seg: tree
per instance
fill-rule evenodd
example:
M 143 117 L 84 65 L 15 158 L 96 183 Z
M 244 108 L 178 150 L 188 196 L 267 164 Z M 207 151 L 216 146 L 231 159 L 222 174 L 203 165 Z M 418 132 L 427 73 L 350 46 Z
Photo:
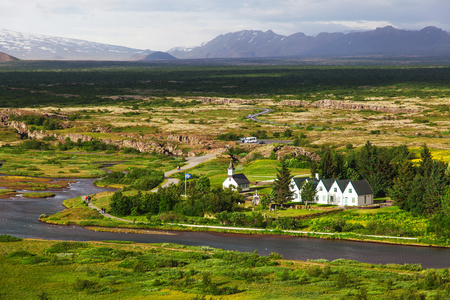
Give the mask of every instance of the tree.
M 264 210 L 268 208 L 271 202 L 272 201 L 270 196 L 268 195 L 262 195 L 261 198 L 260 203 L 262 207 Z
M 292 200 L 293 196 L 293 191 L 290 190 L 290 184 L 293 176 L 291 174 L 284 161 L 281 165 L 281 169 L 277 169 L 278 173 L 277 172 L 277 177 L 274 182 L 272 190 L 274 198 L 274 202 L 282 206 L 283 204 Z
M 422 176 L 427 177 L 429 176 L 431 171 L 433 159 L 430 151 L 428 147 L 424 144 L 421 149 L 420 155 L 421 159 L 419 166 L 419 172 Z
M 311 181 L 307 180 L 302 184 L 301 191 L 301 197 L 306 206 L 308 205 L 308 202 L 313 202 L 317 192 L 316 189 Z
M 393 184 L 392 188 L 388 192 L 389 196 L 393 199 L 400 208 L 404 209 L 407 204 L 407 200 L 412 188 L 412 184 L 415 176 L 415 171 L 412 163 L 407 159 L 406 159 L 398 165 L 398 173 L 397 177 L 393 180 Z

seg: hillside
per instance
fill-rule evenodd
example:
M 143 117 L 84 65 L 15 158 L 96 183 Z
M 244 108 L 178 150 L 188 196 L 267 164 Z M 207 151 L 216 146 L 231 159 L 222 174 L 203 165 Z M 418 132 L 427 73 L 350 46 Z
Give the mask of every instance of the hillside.
M 3 62 L 7 62 L 14 61 L 18 60 L 18 59 L 14 57 L 4 53 L 0 52 L 0 63 Z
M 0 30 L 0 51 L 14 56 L 20 59 L 31 60 L 129 60 L 134 54 L 142 54 L 145 56 L 152 53 L 152 51 L 136 49 L 120 46 L 99 43 L 76 39 L 34 34 L 29 34 L 6 30 Z

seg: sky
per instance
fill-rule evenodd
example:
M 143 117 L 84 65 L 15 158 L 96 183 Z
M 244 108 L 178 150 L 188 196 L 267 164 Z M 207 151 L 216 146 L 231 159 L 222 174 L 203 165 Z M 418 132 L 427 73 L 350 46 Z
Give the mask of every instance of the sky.
M 450 0 L 162 0 L 0 0 L 0 29 L 80 39 L 140 49 L 149 49 L 155 51 L 166 51 L 174 47 L 189 47 L 198 46 L 213 39 L 218 35 L 243 30 L 273 30 L 276 34 L 288 35 L 300 32 L 313 36 L 321 32 L 334 32 L 365 31 L 387 26 L 392 26 L 399 29 L 418 30 L 428 26 L 434 26 L 450 32 Z

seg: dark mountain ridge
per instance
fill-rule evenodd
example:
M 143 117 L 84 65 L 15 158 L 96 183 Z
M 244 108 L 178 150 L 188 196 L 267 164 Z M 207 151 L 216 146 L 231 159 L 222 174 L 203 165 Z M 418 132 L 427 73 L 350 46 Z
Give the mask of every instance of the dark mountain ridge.
M 167 51 L 174 56 L 183 59 L 216 58 L 253 58 L 276 57 L 296 57 L 300 58 L 313 57 L 373 56 L 377 55 L 398 56 L 418 55 L 423 56 L 435 56 L 450 55 L 450 35 L 441 29 L 431 26 L 418 31 L 400 30 L 390 26 L 365 32 L 339 33 L 321 33 L 315 37 L 307 36 L 302 33 L 297 33 L 287 36 L 279 35 L 270 30 L 265 32 L 248 30 L 220 35 L 206 44 L 186 51 L 176 49 Z

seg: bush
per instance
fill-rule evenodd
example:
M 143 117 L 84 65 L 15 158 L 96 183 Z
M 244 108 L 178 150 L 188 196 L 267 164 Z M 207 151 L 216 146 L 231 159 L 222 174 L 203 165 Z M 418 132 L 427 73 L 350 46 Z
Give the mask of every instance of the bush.
M 0 235 L 0 242 L 13 242 L 22 241 L 22 239 L 21 238 L 13 237 L 15 236 L 5 235 Z

